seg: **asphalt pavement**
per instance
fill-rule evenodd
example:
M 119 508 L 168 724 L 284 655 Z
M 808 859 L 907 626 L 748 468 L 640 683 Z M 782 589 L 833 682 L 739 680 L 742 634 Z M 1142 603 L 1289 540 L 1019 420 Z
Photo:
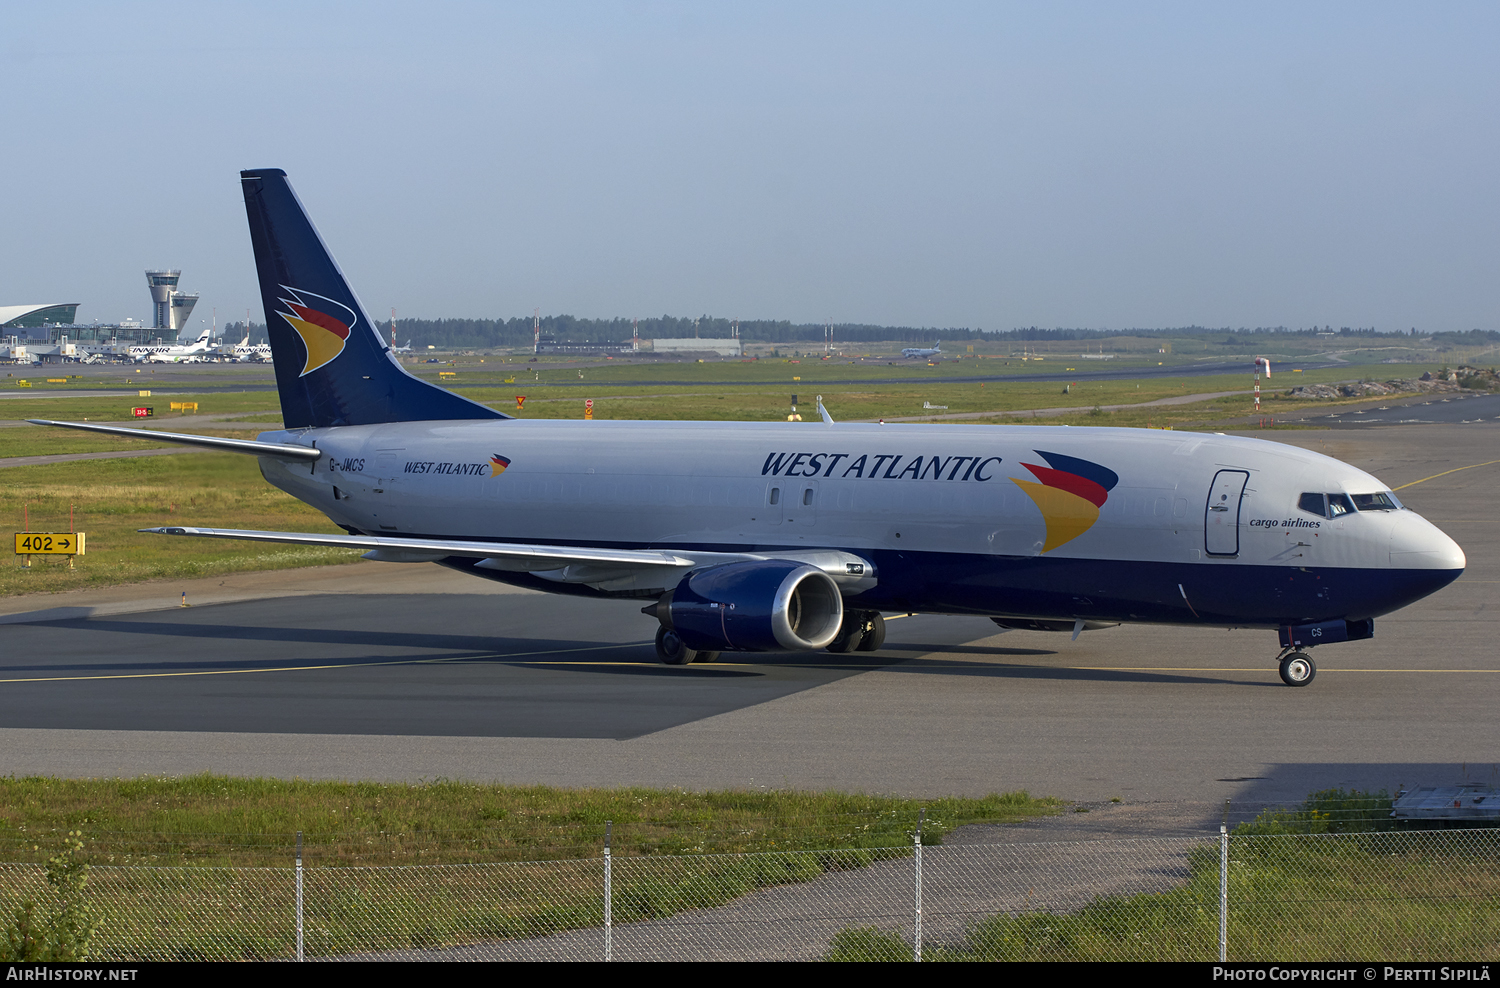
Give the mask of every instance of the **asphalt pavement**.
M 1467 425 L 1500 421 L 1500 394 L 1436 395 L 1378 406 L 1370 404 L 1355 408 L 1346 407 L 1321 415 L 1302 417 L 1302 423 L 1316 427 L 1340 428 L 1406 425 Z
M 723 663 L 682 668 L 658 666 L 649 643 L 654 627 L 633 602 L 583 600 L 515 591 L 426 565 L 373 564 L 237 576 L 4 601 L 0 625 L 0 773 L 88 776 L 209 771 L 282 777 L 411 780 L 441 777 L 579 786 L 788 787 L 932 795 L 1024 790 L 1088 802 L 1205 807 L 1198 817 L 1173 809 L 1174 828 L 1202 824 L 1224 802 L 1289 801 L 1328 786 L 1371 788 L 1500 779 L 1500 721 L 1492 716 L 1500 675 L 1496 590 L 1500 583 L 1500 529 L 1488 510 L 1500 460 L 1500 422 L 1282 432 L 1275 438 L 1330 454 L 1375 473 L 1464 546 L 1470 566 L 1458 583 L 1377 623 L 1374 640 L 1319 648 L 1319 678 L 1304 690 L 1284 687 L 1276 676 L 1274 632 L 1128 625 L 1068 638 L 1067 634 L 998 631 L 985 620 L 922 615 L 891 620 L 887 648 L 877 655 L 727 656 Z M 195 607 L 175 607 L 184 588 Z

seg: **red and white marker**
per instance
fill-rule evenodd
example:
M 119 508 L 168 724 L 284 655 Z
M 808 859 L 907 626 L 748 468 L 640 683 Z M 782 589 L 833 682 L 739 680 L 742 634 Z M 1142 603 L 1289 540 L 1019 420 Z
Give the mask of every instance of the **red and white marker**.
M 1260 409 L 1260 372 L 1264 365 L 1266 378 L 1268 381 L 1271 375 L 1270 368 L 1270 363 L 1268 358 L 1257 357 L 1254 362 L 1255 372 L 1254 394 L 1255 398 L 1255 409 L 1258 413 Z

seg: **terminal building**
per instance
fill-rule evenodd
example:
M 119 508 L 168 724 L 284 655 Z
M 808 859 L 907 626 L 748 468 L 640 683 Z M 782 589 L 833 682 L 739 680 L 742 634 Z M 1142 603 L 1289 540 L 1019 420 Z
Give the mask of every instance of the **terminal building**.
M 652 350 L 641 350 L 640 344 L 648 341 L 625 340 L 618 344 L 565 341 L 538 337 L 534 347 L 534 353 L 544 354 L 581 356 L 622 354 L 647 355 L 652 353 L 675 356 L 697 355 L 742 356 L 743 348 L 739 338 L 705 338 L 659 339 L 650 342 Z
M 0 335 L 32 335 L 18 331 L 38 329 L 55 325 L 72 325 L 76 319 L 76 313 L 80 302 L 24 305 L 0 306 Z
M 560 341 L 549 338 L 538 338 L 534 346 L 534 353 L 539 354 L 570 355 L 579 356 L 626 354 L 634 352 L 633 341 L 627 340 L 617 344 L 567 341 Z
M 148 289 L 151 295 L 153 309 L 152 324 L 146 327 L 133 318 L 107 324 L 77 324 L 76 319 L 79 302 L 0 306 L 0 341 L 39 345 L 55 345 L 68 342 L 91 344 L 115 343 L 126 346 L 177 344 L 181 333 L 186 327 L 200 295 L 178 291 L 181 269 L 146 271 Z

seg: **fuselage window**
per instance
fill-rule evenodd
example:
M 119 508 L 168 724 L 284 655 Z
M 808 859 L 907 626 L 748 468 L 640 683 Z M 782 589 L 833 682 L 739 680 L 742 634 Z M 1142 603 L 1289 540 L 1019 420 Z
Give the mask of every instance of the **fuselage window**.
M 804 490 L 803 497 L 803 505 L 808 506 L 812 505 L 814 493 L 813 489 L 809 488 Z
M 1370 494 L 1356 494 L 1351 496 L 1355 507 L 1360 511 L 1387 510 L 1398 510 L 1402 507 L 1392 494 L 1385 492 Z
M 1299 499 L 1298 505 L 1299 509 L 1321 517 L 1327 517 L 1326 499 L 1323 493 L 1302 493 Z
M 1344 494 L 1330 493 L 1328 497 L 1329 505 L 1329 517 L 1337 517 L 1349 513 L 1353 513 L 1354 508 L 1348 497 Z
M 772 488 L 770 492 L 769 501 L 770 505 L 775 505 L 779 503 L 780 497 L 780 488 Z

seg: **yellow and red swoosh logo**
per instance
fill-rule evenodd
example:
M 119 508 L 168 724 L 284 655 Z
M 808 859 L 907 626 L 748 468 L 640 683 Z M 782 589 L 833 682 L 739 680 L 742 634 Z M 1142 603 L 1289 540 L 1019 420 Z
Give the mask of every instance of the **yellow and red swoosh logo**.
M 301 338 L 306 352 L 305 365 L 299 376 L 304 376 L 324 366 L 342 353 L 356 319 L 354 312 L 347 307 L 331 299 L 301 290 L 280 286 L 293 297 L 279 299 L 291 312 L 277 312 Z
M 491 477 L 497 476 L 504 472 L 511 462 L 510 459 L 499 454 L 493 454 L 490 459 L 491 469 Z
M 1073 457 L 1041 451 L 1034 451 L 1049 463 L 1049 467 L 1022 463 L 1040 482 L 1012 478 L 1041 510 L 1046 526 L 1046 538 L 1041 552 L 1046 553 L 1074 539 L 1088 531 L 1098 519 L 1099 512 L 1119 478 L 1115 472 L 1099 464 Z

